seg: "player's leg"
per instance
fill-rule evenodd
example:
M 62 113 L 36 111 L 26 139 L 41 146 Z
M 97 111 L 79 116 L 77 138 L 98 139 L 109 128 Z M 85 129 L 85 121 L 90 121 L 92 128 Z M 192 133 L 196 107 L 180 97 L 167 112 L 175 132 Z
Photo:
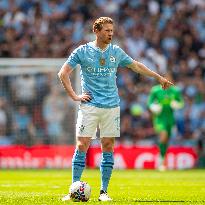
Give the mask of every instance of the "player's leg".
M 114 138 L 110 138 L 106 137 L 101 139 L 102 152 L 102 156 L 100 168 L 101 172 L 101 190 L 108 192 L 107 191 L 108 185 L 109 183 L 113 168 L 114 162 L 113 152 L 114 150 Z
M 164 159 L 168 148 L 169 140 L 170 137 L 172 132 L 172 129 L 174 125 L 172 124 L 166 124 L 166 125 L 164 124 L 163 128 L 160 134 L 160 151 L 161 155 L 163 158 Z
M 158 145 L 160 153 L 159 158 L 159 167 L 157 167 L 161 170 L 162 170 L 166 169 L 165 164 L 165 157 L 167 149 L 168 141 L 168 132 L 166 128 L 166 124 L 162 121 L 159 121 L 159 119 L 156 123 L 156 120 L 154 125 L 155 129 L 159 136 L 159 140 Z
M 113 157 L 114 147 L 115 137 L 119 137 L 120 135 L 120 109 L 121 108 L 117 107 L 116 108 L 108 109 L 104 109 L 104 110 L 101 116 L 100 122 L 100 126 L 101 142 L 102 156 L 100 168 L 101 174 L 101 188 L 99 200 L 102 201 L 108 201 L 112 199 L 107 195 L 107 191 L 109 183 L 111 177 L 114 164 L 114 155 Z
M 84 168 L 85 168 L 85 164 L 86 154 L 90 144 L 91 138 L 92 137 L 77 137 L 76 140 L 76 147 L 75 151 L 73 155 L 72 162 L 72 183 L 78 181 L 80 181 L 80 179 L 82 175 Z M 69 201 L 71 197 L 69 192 L 67 195 L 62 198 L 62 201 Z
M 160 155 L 163 160 L 165 157 L 168 145 L 168 134 L 166 130 L 162 130 L 159 134 L 159 143 Z
M 164 124 L 165 129 L 160 133 L 160 145 L 159 143 L 161 157 L 162 161 L 162 167 L 161 165 L 162 170 L 166 169 L 167 168 L 167 164 L 165 162 L 165 156 L 167 152 L 169 143 L 169 139 L 171 135 L 172 131 L 174 125 L 172 124 L 166 124 L 166 127 Z
M 159 146 L 160 152 L 159 165 L 158 169 L 161 171 L 163 171 L 167 169 L 167 166 L 165 161 L 165 157 L 168 147 L 168 143 L 169 137 L 168 130 L 164 130 L 160 132 L 159 135 Z
M 100 192 L 99 201 L 111 201 L 112 199 L 108 196 L 107 191 L 107 190 L 112 173 L 114 162 L 114 158 L 113 154 L 114 148 L 114 141 L 115 141 L 113 137 L 102 137 L 101 140 L 102 156 L 100 168 L 101 176 L 101 185 Z
M 98 112 L 96 107 L 86 105 L 82 104 L 79 109 L 77 122 L 76 127 L 76 147 L 75 152 L 73 156 L 72 163 L 72 183 L 80 180 L 81 176 L 85 166 L 86 154 L 90 144 L 92 138 L 96 131 L 96 129 L 98 122 L 98 118 L 96 114 Z
M 76 125 L 76 147 L 72 160 L 72 183 L 76 181 L 80 181 L 83 171 L 85 167 L 86 155 L 88 149 L 91 141 L 91 139 L 94 135 L 96 131 L 97 123 L 98 125 L 98 120 L 96 116 L 96 108 L 92 106 L 82 105 L 81 105 L 78 113 L 78 117 Z M 69 194 L 62 198 L 63 202 L 64 201 L 70 200 L 70 196 Z
M 86 154 L 89 147 L 91 141 L 91 137 L 77 137 L 76 140 L 76 147 L 75 151 L 73 155 L 72 162 L 72 183 L 78 181 L 80 181 L 80 179 L 82 175 L 83 171 L 85 167 Z M 61 201 L 69 201 L 71 196 L 70 197 L 70 193 L 69 193 L 61 199 L 63 200 Z
M 86 154 L 89 147 L 91 141 L 91 137 L 77 137 L 76 142 L 76 148 L 73 156 L 72 163 L 72 183 L 76 181 L 80 181 L 81 176 L 83 171 L 85 167 Z

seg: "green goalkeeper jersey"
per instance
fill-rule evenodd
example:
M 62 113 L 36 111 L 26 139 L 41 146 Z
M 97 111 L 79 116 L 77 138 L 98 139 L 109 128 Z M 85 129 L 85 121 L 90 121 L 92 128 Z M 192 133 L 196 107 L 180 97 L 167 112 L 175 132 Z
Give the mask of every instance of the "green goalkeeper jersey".
M 169 88 L 165 90 L 162 89 L 161 85 L 155 85 L 151 90 L 148 101 L 148 105 L 149 109 L 150 107 L 153 103 L 159 104 L 160 105 L 162 109 L 160 113 L 156 114 L 153 115 L 154 124 L 155 123 L 160 122 L 162 122 L 166 124 L 173 125 L 175 122 L 174 115 L 174 111 L 172 107 L 171 106 L 171 102 L 173 101 L 177 101 L 177 102 L 182 104 L 182 108 L 184 103 L 183 100 L 180 90 L 176 86 L 172 86 Z

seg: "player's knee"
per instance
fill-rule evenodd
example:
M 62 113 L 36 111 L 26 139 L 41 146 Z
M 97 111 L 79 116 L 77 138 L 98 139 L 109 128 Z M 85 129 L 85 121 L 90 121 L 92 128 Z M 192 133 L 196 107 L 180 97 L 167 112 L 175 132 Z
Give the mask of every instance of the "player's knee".
M 78 150 L 83 152 L 87 152 L 88 148 L 88 145 L 85 143 L 86 144 L 82 143 L 78 143 L 77 146 L 76 146 Z
M 86 152 L 87 152 L 88 148 L 89 148 L 89 144 L 90 144 L 89 140 L 84 139 L 82 140 L 77 140 L 76 147 L 79 151 Z
M 114 149 L 114 139 L 104 139 L 106 140 L 102 140 L 102 148 L 103 152 L 112 152 Z

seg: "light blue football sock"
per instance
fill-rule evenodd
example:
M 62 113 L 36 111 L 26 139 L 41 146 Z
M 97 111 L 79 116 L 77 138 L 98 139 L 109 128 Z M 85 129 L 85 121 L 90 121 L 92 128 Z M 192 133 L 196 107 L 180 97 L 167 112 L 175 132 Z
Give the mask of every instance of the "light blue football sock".
M 112 172 L 114 163 L 114 161 L 113 152 L 103 152 L 102 154 L 102 158 L 100 167 L 101 175 L 101 190 L 106 191 L 107 191 L 107 189 Z
M 80 181 L 81 176 L 83 171 L 85 167 L 85 163 L 86 153 L 78 150 L 76 149 L 72 159 L 72 183 L 78 181 Z

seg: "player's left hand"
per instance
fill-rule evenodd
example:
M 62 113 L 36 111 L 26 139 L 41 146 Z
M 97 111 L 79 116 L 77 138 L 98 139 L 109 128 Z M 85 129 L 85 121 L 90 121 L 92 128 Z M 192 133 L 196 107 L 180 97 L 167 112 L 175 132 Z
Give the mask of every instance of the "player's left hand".
M 162 89 L 168 89 L 169 87 L 174 85 L 174 84 L 165 78 L 161 76 L 160 75 L 159 81 L 160 85 L 161 83 Z

